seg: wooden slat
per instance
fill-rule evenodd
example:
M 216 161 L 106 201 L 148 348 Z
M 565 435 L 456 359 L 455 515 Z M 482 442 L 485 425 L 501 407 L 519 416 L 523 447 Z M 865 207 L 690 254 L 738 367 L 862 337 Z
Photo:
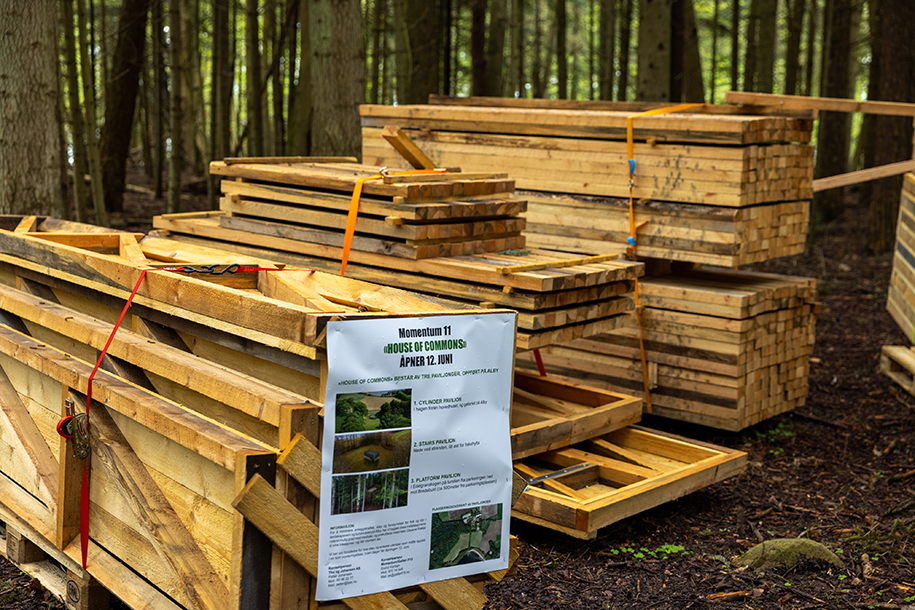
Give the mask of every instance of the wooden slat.
M 907 172 L 915 171 L 915 160 L 909 160 L 842 174 L 819 179 L 813 181 L 813 191 L 817 192 L 878 179 L 893 176 Z
M 915 104 L 894 102 L 872 101 L 865 101 L 837 98 L 780 95 L 760 93 L 730 91 L 725 94 L 725 102 L 736 104 L 747 103 L 782 107 L 788 110 L 807 109 L 846 112 L 859 112 L 867 114 L 876 114 L 896 116 L 915 116 Z

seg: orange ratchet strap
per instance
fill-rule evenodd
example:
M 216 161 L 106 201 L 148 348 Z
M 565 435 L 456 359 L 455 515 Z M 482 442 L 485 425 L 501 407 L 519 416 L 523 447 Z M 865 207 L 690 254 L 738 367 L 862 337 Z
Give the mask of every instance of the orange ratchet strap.
M 447 169 L 423 169 L 395 172 L 389 173 L 383 166 L 377 174 L 357 179 L 354 188 L 345 231 L 341 270 L 340 276 L 344 276 L 353 240 L 363 184 L 367 181 L 380 179 L 386 176 L 409 175 L 435 173 L 447 173 Z

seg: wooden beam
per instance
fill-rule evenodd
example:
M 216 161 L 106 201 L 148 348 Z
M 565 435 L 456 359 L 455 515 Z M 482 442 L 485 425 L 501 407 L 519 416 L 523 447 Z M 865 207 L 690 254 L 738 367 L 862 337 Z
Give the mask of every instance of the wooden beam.
M 822 111 L 859 112 L 867 114 L 873 114 L 897 116 L 910 116 L 915 117 L 915 104 L 907 103 L 872 101 L 861 101 L 849 99 L 835 98 L 779 95 L 772 94 L 729 91 L 725 97 L 725 102 L 737 104 L 759 104 L 782 107 L 787 110 L 814 109 Z
M 283 467 L 293 478 L 304 486 L 315 498 L 320 497 L 320 485 L 322 456 L 320 450 L 300 434 L 296 434 L 289 446 L 284 449 L 277 461 L 277 465 Z
M 915 159 L 880 166 L 818 179 L 813 181 L 813 191 L 817 192 L 884 178 L 908 172 L 915 171 Z
M 382 135 L 387 142 L 411 164 L 411 166 L 417 169 L 435 169 L 437 166 L 410 138 L 403 130 L 396 126 L 390 125 L 386 125 L 383 129 Z

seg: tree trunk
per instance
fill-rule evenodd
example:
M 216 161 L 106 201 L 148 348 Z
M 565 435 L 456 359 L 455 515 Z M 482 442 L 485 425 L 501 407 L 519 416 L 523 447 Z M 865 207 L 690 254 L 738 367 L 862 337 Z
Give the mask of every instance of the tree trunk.
M 915 54 L 911 45 L 905 43 L 915 27 L 915 4 L 907 0 L 882 0 L 882 9 L 879 14 L 879 38 L 874 45 L 874 54 L 880 57 L 879 100 L 900 102 L 915 103 Z M 885 253 L 894 247 L 900 193 L 903 176 L 898 176 L 873 182 L 868 214 L 868 248 L 875 254 Z M 876 147 L 874 159 L 876 166 L 912 158 L 913 125 L 910 117 L 877 116 L 874 132 L 880 134 L 880 145 Z
M 534 35 L 532 43 L 532 59 L 531 72 L 532 94 L 532 98 L 542 98 L 544 94 L 544 84 L 542 74 L 542 31 L 541 8 L 541 0 L 534 0 L 534 12 L 533 19 Z
M 4 149 L 0 157 L 0 214 L 34 214 L 62 216 L 64 207 L 59 175 L 58 138 L 59 120 L 57 108 L 58 87 L 55 67 L 58 62 L 55 26 L 57 20 L 56 3 L 50 0 L 23 2 L 19 0 L 0 0 L 0 13 L 8 23 L 15 23 L 17 27 L 3 27 L 0 31 L 0 63 L 4 76 L 0 81 L 0 141 Z
M 139 77 L 145 50 L 147 15 L 151 0 L 123 0 L 120 11 L 116 48 L 113 57 L 112 78 L 106 91 L 105 122 L 101 130 L 100 152 L 106 208 L 110 211 L 122 211 L 127 159 L 139 85 Z
M 524 0 L 511 0 L 510 37 L 511 41 L 508 77 L 508 97 L 525 97 L 523 72 L 524 48 Z
M 739 34 L 740 16 L 740 0 L 732 0 L 731 5 L 731 41 L 730 88 L 735 91 L 739 89 L 739 44 L 740 38 Z
M 167 89 L 163 55 L 164 51 L 162 0 L 152 0 L 152 51 L 155 81 L 152 110 L 153 114 L 154 147 L 153 145 L 155 160 L 153 170 L 154 198 L 159 199 L 163 197 L 164 191 L 162 182 L 165 164 L 165 137 L 164 116 L 166 107 L 165 100 Z
M 489 95 L 487 88 L 485 42 L 485 32 L 486 0 L 470 0 L 471 18 L 471 35 L 472 87 L 472 94 L 476 96 L 484 96 Z
M 745 59 L 744 64 L 743 87 L 743 91 L 756 91 L 756 73 L 758 65 L 757 60 L 759 15 L 758 11 L 760 4 L 760 0 L 749 0 L 749 15 L 747 21 Z
M 361 156 L 361 132 L 358 108 L 364 97 L 364 64 L 361 16 L 359 0 L 312 0 L 308 3 L 311 8 L 310 31 L 313 49 L 312 62 L 313 79 L 312 86 L 314 114 L 312 124 L 311 155 L 330 155 Z
M 381 97 L 379 96 L 381 85 L 380 79 L 381 73 L 381 65 L 383 62 L 383 49 L 382 45 L 385 26 L 386 0 L 374 0 L 374 7 L 373 20 L 374 22 L 372 52 L 372 66 L 370 78 L 371 93 L 370 94 L 370 100 L 372 104 L 379 104 Z
M 107 12 L 107 0 L 100 0 L 100 6 L 99 17 L 100 25 L 99 48 L 99 58 L 101 79 L 102 85 L 101 90 L 104 91 L 107 87 L 109 79 L 108 63 L 110 54 L 108 50 L 108 35 Z
M 567 8 L 565 0 L 555 0 L 556 51 L 557 65 L 557 97 L 560 99 L 568 99 L 568 94 L 567 90 L 568 84 L 567 45 L 567 17 L 566 10 Z
M 85 146 L 85 134 L 84 121 L 79 92 L 80 88 L 77 70 L 76 48 L 74 32 L 73 9 L 74 0 L 64 0 L 62 4 L 63 8 L 63 25 L 65 44 L 69 102 L 72 127 L 73 167 L 73 189 L 75 214 L 77 222 L 88 222 L 86 203 L 86 189 L 85 176 L 87 169 Z
M 262 81 L 261 60 L 259 48 L 258 15 L 258 0 L 246 0 L 245 30 L 246 36 L 246 88 L 248 139 L 248 152 L 250 156 L 264 156 L 264 141 Z
M 489 95 L 499 97 L 504 95 L 504 80 L 503 76 L 505 36 L 508 23 L 505 5 L 505 0 L 490 0 L 490 24 L 487 50 L 486 55 L 486 89 Z
M 228 57 L 229 51 L 229 21 L 228 8 L 224 0 L 212 0 L 211 7 L 213 27 L 210 102 L 211 109 L 210 122 L 210 161 L 228 157 L 229 143 L 230 100 L 226 97 L 225 81 L 229 79 Z M 219 192 L 217 187 L 218 179 L 210 174 L 207 166 L 208 182 L 208 198 L 211 209 L 218 209 Z
M 581 8 L 580 3 L 572 3 L 572 22 L 571 45 L 566 44 L 569 51 L 571 64 L 569 82 L 569 98 L 575 100 L 579 99 L 579 91 L 581 79 L 580 69 L 583 52 L 581 21 L 582 23 Z M 588 83 L 591 83 L 591 77 L 589 73 Z
M 403 103 L 410 104 L 427 104 L 429 94 L 439 92 L 439 29 L 437 3 L 427 0 L 408 0 L 406 30 L 410 53 L 409 69 L 410 73 Z
M 827 5 L 826 24 L 825 69 L 822 74 L 821 95 L 827 97 L 851 98 L 853 91 L 850 75 L 851 51 L 851 0 L 828 0 Z M 850 114 L 824 111 L 819 114 L 817 157 L 814 177 L 819 178 L 847 172 L 850 143 Z M 814 199 L 814 219 L 819 222 L 828 222 L 838 217 L 843 211 L 843 189 L 832 189 L 815 194 Z
M 788 36 L 787 40 L 785 62 L 785 95 L 794 95 L 797 90 L 798 75 L 800 68 L 800 47 L 804 13 L 806 0 L 789 0 Z
M 108 222 L 105 207 L 102 173 L 98 142 L 96 136 L 96 114 L 95 93 L 90 75 L 94 72 L 87 40 L 88 34 L 85 6 L 85 0 L 77 0 L 77 13 L 80 59 L 87 134 L 86 144 L 89 172 L 91 176 L 91 188 L 95 218 L 95 223 L 100 226 L 108 226 Z
M 614 49 L 615 45 L 614 35 L 615 21 L 614 0 L 600 0 L 599 5 L 600 14 L 599 21 L 598 68 L 598 82 L 600 100 L 613 100 Z
M 620 32 L 620 58 L 619 60 L 620 72 L 617 97 L 618 101 L 626 101 L 628 97 L 631 32 L 633 0 L 620 0 L 622 9 L 621 11 Z
M 813 89 L 813 77 L 815 61 L 815 45 L 817 25 L 818 5 L 818 0 L 810 0 L 810 6 L 807 31 L 807 39 L 805 63 L 805 75 L 804 86 L 802 94 L 807 96 L 812 95 Z
M 300 38 L 299 63 L 299 71 L 295 103 L 290 112 L 289 121 L 289 146 L 291 154 L 305 156 L 309 154 L 312 114 L 312 74 L 311 70 L 312 60 L 312 53 L 310 40 L 309 11 L 309 0 L 302 0 L 299 5 Z
M 442 75 L 440 81 L 440 86 L 441 90 L 444 95 L 453 95 L 453 89 L 451 85 L 452 74 L 451 70 L 452 62 L 452 35 L 453 19 L 452 0 L 440 0 L 439 4 L 440 10 L 440 15 L 439 20 L 443 37 L 440 51 L 441 55 L 441 61 Z
M 638 66 L 636 99 L 640 101 L 670 101 L 671 51 L 671 24 L 672 0 L 639 0 Z
M 271 77 L 272 86 L 273 128 L 274 155 L 281 156 L 285 153 L 285 137 L 286 139 L 284 120 L 284 92 L 282 64 L 277 63 Z M 284 55 L 283 38 L 280 34 L 285 23 L 275 24 L 271 34 L 271 56 L 275 62 Z M 291 65 L 286 67 L 287 70 L 291 69 Z
M 181 27 L 180 0 L 169 0 L 169 34 L 170 42 L 169 46 L 170 66 L 170 135 L 171 141 L 169 161 L 167 213 L 177 213 L 180 208 L 181 174 L 184 166 L 183 131 L 183 103 L 180 84 L 182 77 L 181 52 Z
M 778 0 L 758 0 L 759 4 L 757 15 L 758 19 L 757 42 L 756 91 L 764 93 L 772 93 L 774 85 L 774 74 L 777 38 L 776 33 L 776 25 L 778 13 Z
M 693 4 L 692 0 L 673 0 L 671 16 L 672 29 L 671 45 L 670 101 L 704 103 L 704 91 L 698 35 Z

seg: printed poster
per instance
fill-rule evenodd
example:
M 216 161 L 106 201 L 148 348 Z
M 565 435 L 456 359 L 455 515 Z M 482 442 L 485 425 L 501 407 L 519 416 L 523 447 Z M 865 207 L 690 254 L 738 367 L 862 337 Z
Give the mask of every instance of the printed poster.
M 317 600 L 340 599 L 507 568 L 512 471 L 509 418 L 516 319 L 513 313 L 335 321 L 327 326 L 328 379 L 326 388 L 319 532 Z

